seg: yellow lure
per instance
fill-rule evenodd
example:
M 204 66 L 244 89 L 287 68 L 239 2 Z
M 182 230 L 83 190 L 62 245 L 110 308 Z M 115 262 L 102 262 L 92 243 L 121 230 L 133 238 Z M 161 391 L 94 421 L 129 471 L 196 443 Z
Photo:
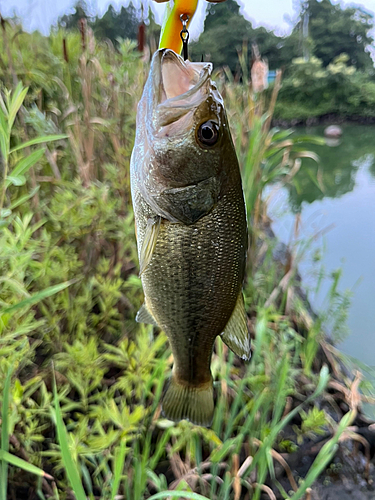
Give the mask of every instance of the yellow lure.
M 197 6 L 198 0 L 170 0 L 167 5 L 164 17 L 160 38 L 159 49 L 163 48 L 167 48 L 171 49 L 178 54 L 180 54 L 182 49 L 182 41 L 180 37 L 180 33 L 182 29 L 182 24 L 180 16 L 184 14 L 190 17 L 187 26 L 189 26 L 191 20 L 196 10 Z

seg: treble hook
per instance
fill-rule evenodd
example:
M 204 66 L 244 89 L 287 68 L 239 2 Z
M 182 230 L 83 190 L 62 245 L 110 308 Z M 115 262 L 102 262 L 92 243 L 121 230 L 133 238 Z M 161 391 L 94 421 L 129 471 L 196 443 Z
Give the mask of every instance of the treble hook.
M 183 55 L 185 62 L 188 58 L 188 47 L 189 33 L 187 29 L 187 24 L 189 20 L 189 16 L 186 14 L 181 14 L 180 17 L 181 23 L 182 21 L 183 28 L 180 33 L 180 35 L 183 45 Z

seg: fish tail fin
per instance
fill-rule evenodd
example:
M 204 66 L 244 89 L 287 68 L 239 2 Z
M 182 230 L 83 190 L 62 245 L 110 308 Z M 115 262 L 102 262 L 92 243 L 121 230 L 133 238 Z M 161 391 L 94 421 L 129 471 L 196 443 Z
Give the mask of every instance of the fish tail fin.
M 213 385 L 212 380 L 203 385 L 197 386 L 193 386 L 179 383 L 173 374 L 170 380 L 162 402 L 162 411 L 165 418 L 175 421 L 179 421 L 183 419 L 187 419 L 194 424 L 208 427 L 212 424 L 214 409 Z

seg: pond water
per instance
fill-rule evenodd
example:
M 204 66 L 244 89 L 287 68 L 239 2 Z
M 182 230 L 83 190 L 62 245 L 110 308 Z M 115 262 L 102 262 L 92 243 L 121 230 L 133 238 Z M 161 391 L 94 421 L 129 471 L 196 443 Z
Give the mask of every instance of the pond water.
M 349 289 L 352 293 L 348 321 L 350 333 L 339 346 L 342 351 L 371 366 L 375 366 L 375 126 L 351 125 L 344 125 L 340 143 L 337 147 L 315 146 L 305 148 L 317 152 L 322 163 L 318 166 L 309 160 L 305 162 L 295 178 L 295 185 L 279 189 L 270 199 L 269 212 L 273 222 L 272 226 L 278 238 L 287 243 L 291 241 L 297 211 L 301 211 L 301 220 L 299 238 L 305 239 L 328 227 L 329 229 L 315 240 L 299 267 L 304 283 L 309 287 L 313 285 L 312 272 L 317 267 L 312 265 L 311 258 L 318 248 L 323 248 L 321 261 L 327 273 L 342 268 L 339 290 Z M 318 293 L 309 293 L 309 299 L 316 310 L 324 310 L 328 291 L 332 281 L 324 280 Z M 297 131 L 323 136 L 323 127 L 316 127 Z

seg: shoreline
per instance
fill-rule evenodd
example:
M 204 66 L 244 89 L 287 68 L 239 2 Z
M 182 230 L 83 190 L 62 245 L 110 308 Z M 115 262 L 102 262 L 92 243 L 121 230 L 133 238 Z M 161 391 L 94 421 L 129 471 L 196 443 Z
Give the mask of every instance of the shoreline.
M 358 116 L 354 115 L 350 117 L 343 116 L 332 113 L 332 114 L 323 115 L 318 117 L 302 118 L 296 118 L 291 120 L 280 118 L 272 118 L 272 126 L 284 128 L 288 128 L 296 126 L 310 126 L 327 125 L 325 126 L 334 125 L 350 124 L 367 125 L 375 125 L 375 117 L 368 117 Z
M 357 500 L 372 500 L 375 496 L 375 466 L 374 462 L 375 448 L 375 424 L 373 420 L 368 418 L 363 410 L 361 401 L 357 406 L 356 415 L 350 429 L 351 434 L 344 437 L 332 458 L 325 468 L 311 486 L 311 500 L 349 500 L 353 498 Z M 336 354 L 339 349 L 331 337 L 322 329 L 323 338 L 321 339 L 314 363 L 313 372 L 317 374 L 323 365 L 329 366 L 331 380 L 327 388 L 327 395 L 319 398 L 313 405 L 320 410 L 324 410 L 338 425 L 337 416 L 333 410 L 329 401 L 329 397 L 333 397 L 343 414 L 351 408 L 349 393 L 356 394 L 356 384 L 360 379 L 359 370 L 352 372 L 350 367 Z M 306 437 L 298 450 L 290 454 L 282 454 L 295 476 L 304 477 L 324 445 L 332 436 L 332 432 L 327 429 L 326 435 L 316 436 L 310 439 Z M 293 292 L 303 303 L 305 309 L 304 314 L 297 314 L 293 307 L 289 313 L 290 320 L 300 325 L 296 327 L 305 338 L 309 329 L 314 321 L 318 319 L 319 315 L 310 303 L 297 267 L 294 274 Z M 279 240 L 272 228 L 272 221 L 268 219 L 262 229 L 267 238 L 274 241 L 273 256 L 283 269 L 292 256 L 289 246 Z M 278 467 L 276 471 L 276 478 L 287 488 L 288 484 L 287 476 L 283 467 Z M 278 500 L 282 499 L 278 490 L 272 484 L 268 483 Z M 291 428 L 285 430 L 287 438 L 292 438 L 293 432 Z

